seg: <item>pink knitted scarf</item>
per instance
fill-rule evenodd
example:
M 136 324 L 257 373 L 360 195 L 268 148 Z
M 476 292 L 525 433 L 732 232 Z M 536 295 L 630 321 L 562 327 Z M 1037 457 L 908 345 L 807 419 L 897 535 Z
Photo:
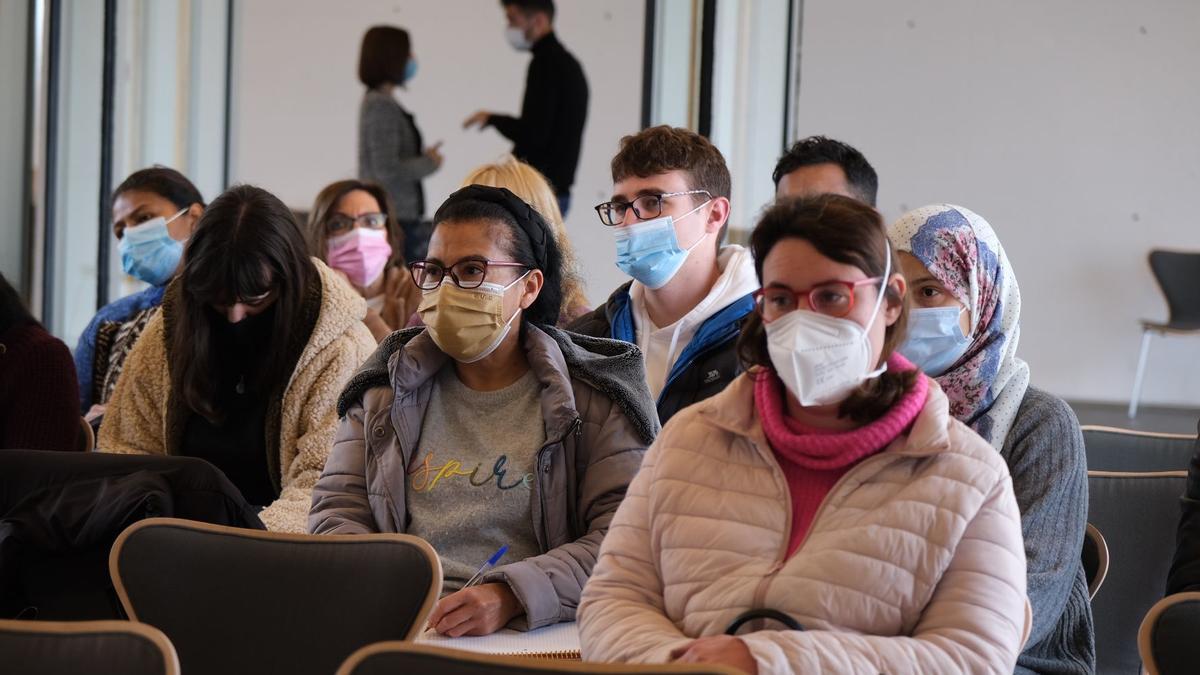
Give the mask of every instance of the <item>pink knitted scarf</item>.
M 789 558 L 799 546 L 824 498 L 841 477 L 860 461 L 879 452 L 908 429 L 924 406 L 928 393 L 928 379 L 922 375 L 918 376 L 915 385 L 881 417 L 860 427 L 845 431 L 822 429 L 805 425 L 787 416 L 783 384 L 773 370 L 765 370 L 756 379 L 754 387 L 755 403 L 763 431 L 786 477 L 792 498 L 793 516 L 788 553 Z M 914 369 L 913 365 L 897 352 L 888 359 L 888 371 L 901 372 Z

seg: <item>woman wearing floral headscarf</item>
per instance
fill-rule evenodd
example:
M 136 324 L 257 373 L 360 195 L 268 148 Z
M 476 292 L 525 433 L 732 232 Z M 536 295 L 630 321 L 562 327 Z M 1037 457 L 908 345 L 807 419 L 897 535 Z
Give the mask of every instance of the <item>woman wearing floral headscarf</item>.
M 1030 386 L 1029 365 L 1015 356 L 1019 337 L 1020 292 L 1006 254 L 990 225 L 978 215 L 962 207 L 940 203 L 908 212 L 890 227 L 888 234 L 899 253 L 903 273 L 909 283 L 911 308 L 908 337 L 898 350 L 937 381 L 950 399 L 950 413 L 968 425 L 994 446 L 1008 463 L 1021 514 L 1027 561 L 1028 594 L 1033 610 L 1033 627 L 1016 669 L 1017 673 L 1094 673 L 1095 653 L 1091 609 L 1080 554 L 1087 517 L 1086 462 L 1082 438 L 1074 412 L 1059 398 Z

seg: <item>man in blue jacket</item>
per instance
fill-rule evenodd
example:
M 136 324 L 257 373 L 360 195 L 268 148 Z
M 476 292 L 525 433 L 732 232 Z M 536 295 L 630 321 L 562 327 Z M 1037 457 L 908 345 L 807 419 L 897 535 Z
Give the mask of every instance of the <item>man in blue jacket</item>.
M 743 246 L 721 246 L 730 211 L 730 175 L 721 152 L 702 136 L 686 129 L 658 126 L 624 138 L 611 166 L 614 185 L 612 199 L 595 207 L 601 221 L 614 235 L 617 266 L 633 279 L 616 290 L 603 306 L 573 322 L 568 329 L 582 334 L 623 340 L 636 344 L 645 356 L 648 389 L 656 399 L 660 421 L 664 424 L 679 410 L 719 392 L 742 371 L 734 348 L 744 319 L 754 308 L 753 292 L 758 287 L 752 256 Z

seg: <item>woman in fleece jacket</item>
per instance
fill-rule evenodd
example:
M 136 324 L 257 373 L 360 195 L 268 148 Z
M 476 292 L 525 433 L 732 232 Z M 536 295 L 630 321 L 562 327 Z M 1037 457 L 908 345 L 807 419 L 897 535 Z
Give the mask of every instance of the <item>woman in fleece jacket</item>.
M 1031 386 L 1029 367 L 1016 354 L 1020 328 L 1021 297 L 1013 271 L 995 232 L 983 218 L 960 206 L 940 204 L 912 210 L 887 230 L 909 285 L 910 315 L 907 339 L 898 350 L 938 382 L 949 399 L 951 415 L 971 427 L 993 446 L 1008 465 L 1022 519 L 1027 565 L 1027 584 L 1033 619 L 1031 633 L 1017 664 L 1016 672 L 1046 675 L 1080 675 L 1095 672 L 1094 630 L 1087 583 L 1080 555 L 1088 512 L 1086 456 L 1078 421 L 1070 407 L 1059 398 Z
M 590 574 L 604 534 L 657 429 L 657 419 L 636 348 L 625 343 L 579 336 L 553 328 L 561 311 L 563 264 L 554 233 L 537 211 L 504 188 L 471 185 L 453 193 L 437 211 L 427 259 L 410 263 L 414 281 L 424 292 L 419 309 L 425 327 L 392 333 L 351 381 L 337 406 L 342 420 L 326 469 L 314 492 L 309 522 L 311 532 L 338 534 L 400 531 L 428 540 L 440 554 L 447 594 L 436 605 L 429 622 L 440 633 L 451 636 L 488 634 L 506 626 L 525 630 L 574 619 L 583 584 Z M 481 564 L 505 545 L 508 552 L 478 585 L 462 588 Z
M 894 350 L 905 332 L 905 288 L 877 211 L 843 196 L 825 196 L 776 204 L 765 213 L 750 239 L 761 284 L 754 316 L 744 327 L 738 351 L 748 369 L 722 393 L 676 415 L 656 439 L 613 522 L 578 612 L 584 657 L 589 660 L 725 664 L 748 673 L 872 673 L 1011 672 L 1030 625 L 1020 521 L 1006 464 L 984 440 L 950 415 L 945 393 Z M 760 620 L 748 623 L 736 637 L 723 633 L 745 611 L 764 607 L 784 613 L 802 629 Z
M 204 458 L 223 472 L 251 505 L 263 506 L 260 517 L 269 530 L 304 532 L 311 490 L 322 470 L 338 423 L 334 402 L 347 381 L 376 345 L 362 321 L 366 313 L 366 301 L 322 262 L 308 256 L 303 236 L 290 210 L 277 198 L 261 188 L 243 185 L 230 188 L 204 211 L 187 245 L 181 274 L 167 286 L 160 311 L 151 320 L 129 355 L 110 401 L 97 444 L 99 450 L 120 453 L 181 455 Z

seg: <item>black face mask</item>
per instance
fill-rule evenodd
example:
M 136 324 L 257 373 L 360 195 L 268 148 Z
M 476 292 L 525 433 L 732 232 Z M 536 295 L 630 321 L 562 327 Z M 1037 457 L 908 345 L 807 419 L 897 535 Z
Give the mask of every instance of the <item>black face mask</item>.
M 275 307 L 273 305 L 257 315 L 247 317 L 236 323 L 230 323 L 226 320 L 223 327 L 233 342 L 238 346 L 252 347 L 263 345 L 270 340 L 272 330 L 274 326 Z
M 273 304 L 257 315 L 247 316 L 240 321 L 233 323 L 228 320 L 224 312 L 219 312 L 209 306 L 209 318 L 215 333 L 226 336 L 249 334 L 264 324 L 270 325 L 275 313 L 275 305 Z
M 256 370 L 256 366 L 263 363 L 266 350 L 270 349 L 273 338 L 275 307 L 273 305 L 256 316 L 249 316 L 236 323 L 230 323 L 223 314 L 211 313 L 213 337 L 218 357 L 233 369 L 243 373 Z

